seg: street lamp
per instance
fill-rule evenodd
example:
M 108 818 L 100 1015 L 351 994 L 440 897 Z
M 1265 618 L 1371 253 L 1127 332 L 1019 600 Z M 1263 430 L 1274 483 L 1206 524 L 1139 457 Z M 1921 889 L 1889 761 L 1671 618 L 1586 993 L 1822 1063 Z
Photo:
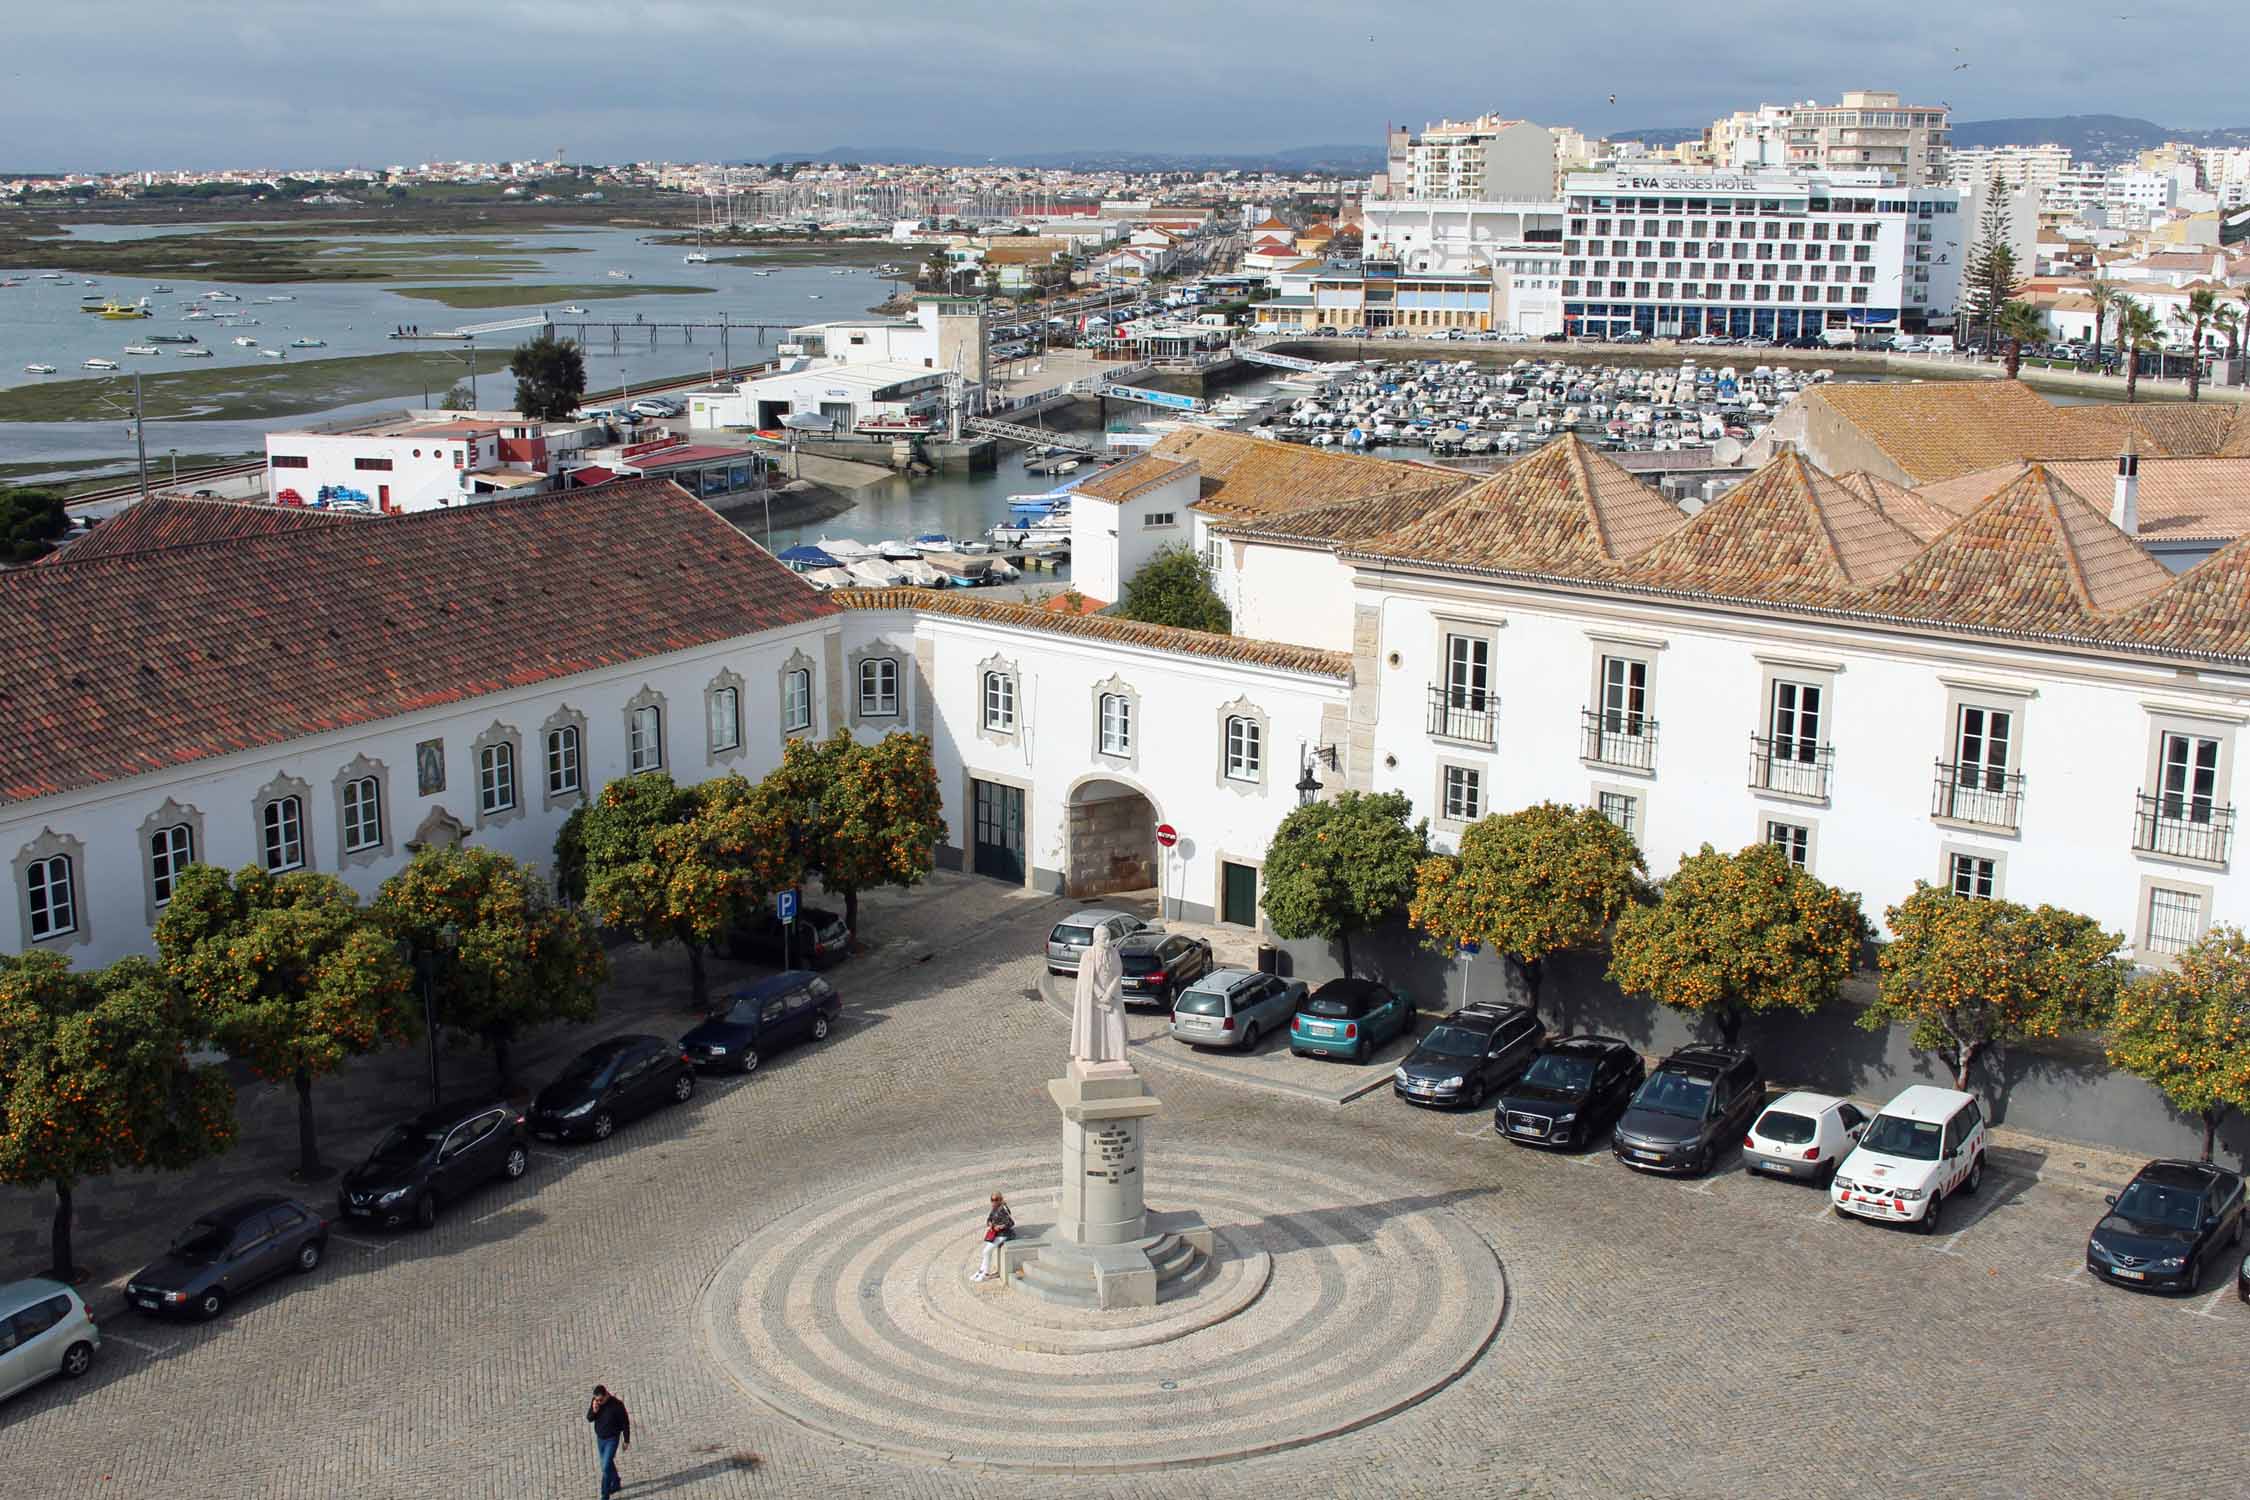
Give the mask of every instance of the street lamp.
M 413 964 L 421 984 L 425 1026 L 429 1044 L 430 1103 L 432 1108 L 439 1106 L 441 1089 L 438 1033 L 434 1002 L 434 982 L 440 954 L 450 955 L 458 949 L 460 933 L 456 924 L 447 921 L 435 931 L 437 947 L 432 949 L 401 941 L 398 945 L 402 957 Z
M 1298 797 L 1298 806 L 1303 807 L 1312 805 L 1322 788 L 1322 784 L 1314 775 L 1311 758 L 1301 750 L 1301 771 L 1295 787 Z

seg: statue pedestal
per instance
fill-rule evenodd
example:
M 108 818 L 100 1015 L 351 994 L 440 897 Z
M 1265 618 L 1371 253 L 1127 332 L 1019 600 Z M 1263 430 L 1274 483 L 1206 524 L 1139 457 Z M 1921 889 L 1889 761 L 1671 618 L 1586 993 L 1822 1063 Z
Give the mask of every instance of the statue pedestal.
M 1144 1201 L 1145 1122 L 1162 1107 L 1133 1068 L 1125 1062 L 1087 1063 L 1073 1059 L 1065 1076 L 1046 1085 L 1063 1117 L 1063 1171 L 1056 1224 L 1044 1231 L 1027 1233 L 1002 1247 L 1000 1266 L 1005 1285 L 1057 1301 L 1099 1308 L 1152 1307 L 1175 1282 L 1198 1280 L 1209 1269 L 1213 1243 L 1210 1230 L 1192 1213 L 1149 1214 Z

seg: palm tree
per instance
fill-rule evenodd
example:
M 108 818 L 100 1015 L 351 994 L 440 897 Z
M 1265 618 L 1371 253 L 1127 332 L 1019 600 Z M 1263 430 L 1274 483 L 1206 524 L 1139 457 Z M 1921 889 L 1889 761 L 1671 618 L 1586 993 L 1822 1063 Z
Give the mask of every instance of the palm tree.
M 2243 324 L 2243 316 L 2241 311 L 2231 304 L 2221 304 L 2212 316 L 2212 328 L 2225 338 L 2227 359 L 2231 362 L 2239 356 Z
M 2204 329 L 2218 310 L 2219 305 L 2216 291 L 2207 287 L 2191 290 L 2183 306 L 2174 309 L 2169 317 L 2174 330 L 2188 333 L 2189 366 L 2187 376 L 2190 402 L 2198 400 L 2204 352 L 2203 345 Z
M 2137 386 L 2141 352 L 2157 346 L 2161 333 L 2161 325 L 2155 315 L 2143 304 L 2127 297 L 2119 300 L 2116 316 L 2117 344 L 2124 354 L 2126 369 L 2126 398 L 2129 403 L 2137 400 Z
M 2121 294 L 2116 283 L 2097 275 L 2089 283 L 2088 294 L 2094 309 L 2093 341 L 2093 360 L 2098 371 L 2102 364 L 2104 323 L 2106 316 L 2118 308 Z
M 2045 326 L 2041 314 L 2028 303 L 2011 299 L 1999 308 L 1990 323 L 1991 336 L 2004 344 L 2006 379 L 2017 379 L 2020 370 L 2022 345 L 2026 342 L 2036 342 L 2044 336 Z

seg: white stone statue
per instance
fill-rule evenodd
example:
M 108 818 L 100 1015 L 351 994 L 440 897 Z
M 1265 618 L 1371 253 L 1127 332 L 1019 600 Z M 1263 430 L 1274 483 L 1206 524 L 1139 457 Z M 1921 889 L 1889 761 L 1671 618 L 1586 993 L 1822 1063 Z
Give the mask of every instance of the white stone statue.
M 1092 1064 L 1126 1063 L 1126 1034 L 1121 997 L 1122 963 L 1113 938 L 1105 928 L 1097 928 L 1091 945 L 1083 955 L 1077 977 L 1071 1027 L 1070 1058 L 1074 1061 Z

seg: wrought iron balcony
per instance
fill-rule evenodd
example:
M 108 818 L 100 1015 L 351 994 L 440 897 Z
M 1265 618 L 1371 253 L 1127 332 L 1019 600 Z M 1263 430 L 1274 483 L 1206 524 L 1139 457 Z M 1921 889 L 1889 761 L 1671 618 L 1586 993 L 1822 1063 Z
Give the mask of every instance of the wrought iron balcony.
M 2020 827 L 2020 806 L 2025 778 L 2019 773 L 2008 773 L 1972 763 L 1951 763 L 1938 761 L 1933 788 L 1932 816 L 1997 828 L 2013 830 Z
M 1644 714 L 1590 708 L 1582 711 L 1583 759 L 1600 764 L 1652 772 L 1656 750 L 1657 721 Z
M 1429 689 L 1427 729 L 1432 736 L 1488 746 L 1496 744 L 1497 697 L 1485 689 L 1457 686 L 1435 685 Z
M 2229 859 L 2235 808 L 2208 800 L 2175 794 L 2150 795 L 2143 793 L 2137 796 L 2134 848 L 2138 851 L 2217 864 Z
M 1834 746 L 1800 737 L 1753 736 L 1748 784 L 1753 788 L 1799 797 L 1824 799 L 1828 796 L 1833 765 Z

